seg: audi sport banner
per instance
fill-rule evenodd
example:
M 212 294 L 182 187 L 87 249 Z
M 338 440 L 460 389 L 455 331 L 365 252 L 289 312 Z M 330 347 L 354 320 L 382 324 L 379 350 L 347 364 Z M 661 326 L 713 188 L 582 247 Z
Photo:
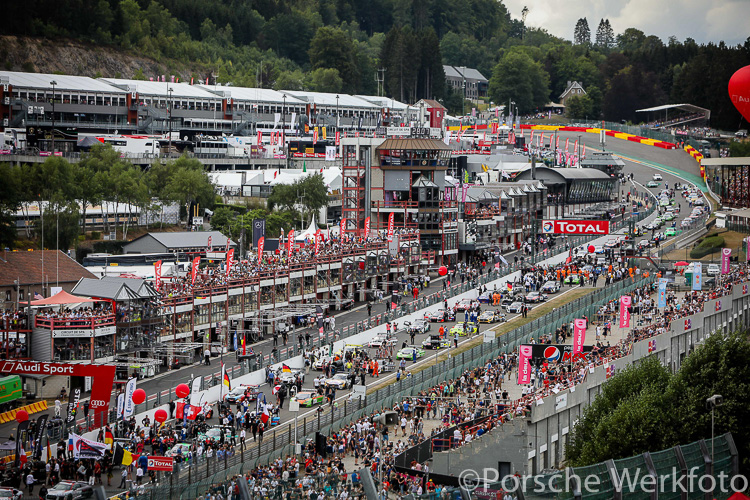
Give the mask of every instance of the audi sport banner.
M 586 327 L 586 319 L 574 319 L 574 325 L 573 348 L 573 354 L 579 353 L 583 351 L 583 345 L 585 341 Z
M 73 456 L 75 460 L 88 459 L 94 459 L 96 460 L 104 458 L 105 453 L 108 447 L 106 444 L 92 441 L 74 433 L 69 434 L 69 442 L 72 441 L 73 451 Z
M 542 220 L 542 234 L 572 234 L 595 235 L 605 235 L 610 233 L 610 225 L 609 221 L 585 220 L 574 220 L 567 219 L 563 220 Z
M 266 221 L 265 219 L 253 219 L 253 246 L 256 246 L 261 237 L 265 237 Z
M 620 319 L 619 324 L 620 328 L 630 328 L 630 315 L 631 297 L 626 295 L 622 295 L 620 299 Z
M 525 346 L 531 348 L 529 360 L 535 364 L 546 362 L 548 363 L 560 361 L 567 362 L 584 355 L 592 350 L 593 346 L 582 346 L 580 353 L 574 354 L 574 345 L 550 344 L 522 344 L 521 347 Z
M 518 380 L 518 385 L 523 385 L 531 383 L 531 369 L 530 360 L 532 356 L 532 345 L 521 345 L 519 348 L 519 357 Z

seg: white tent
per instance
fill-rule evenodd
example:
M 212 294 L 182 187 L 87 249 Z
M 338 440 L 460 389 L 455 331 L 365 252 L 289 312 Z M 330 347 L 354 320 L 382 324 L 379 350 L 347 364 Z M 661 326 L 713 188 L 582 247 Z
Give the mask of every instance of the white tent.
M 312 217 L 311 223 L 307 230 L 303 231 L 299 235 L 295 236 L 295 241 L 299 242 L 303 242 L 308 239 L 314 239 L 316 233 L 318 229 L 317 225 L 315 221 L 315 216 Z

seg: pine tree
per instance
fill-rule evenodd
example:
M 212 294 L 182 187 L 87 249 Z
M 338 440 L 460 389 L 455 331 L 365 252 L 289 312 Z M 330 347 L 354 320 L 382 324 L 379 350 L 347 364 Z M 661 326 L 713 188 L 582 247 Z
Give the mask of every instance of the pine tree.
M 591 42 L 591 34 L 589 26 L 586 18 L 580 18 L 577 22 L 575 27 L 574 34 L 574 44 L 579 45 L 584 45 L 588 46 Z
M 610 23 L 608 19 L 601 19 L 597 29 L 595 40 L 595 46 L 601 49 L 607 50 L 614 46 L 614 33 Z

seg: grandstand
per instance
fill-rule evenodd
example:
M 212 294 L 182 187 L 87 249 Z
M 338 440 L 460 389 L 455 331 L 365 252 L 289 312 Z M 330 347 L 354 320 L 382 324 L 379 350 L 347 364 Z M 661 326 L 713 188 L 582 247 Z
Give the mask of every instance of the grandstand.
M 643 126 L 656 129 L 679 128 L 686 130 L 687 128 L 697 126 L 702 127 L 707 125 L 710 120 L 711 110 L 690 104 L 684 103 L 682 104 L 669 104 L 636 110 L 637 113 L 647 113 L 646 118 L 646 122 Z

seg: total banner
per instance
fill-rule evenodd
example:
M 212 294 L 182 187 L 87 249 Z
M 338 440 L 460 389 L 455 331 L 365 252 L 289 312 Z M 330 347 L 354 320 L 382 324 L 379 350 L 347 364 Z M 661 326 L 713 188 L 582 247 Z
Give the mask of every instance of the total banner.
M 370 231 L 370 217 L 366 217 L 364 221 L 364 234 L 365 238 L 369 237 Z
M 531 383 L 531 369 L 530 360 L 532 356 L 532 345 L 521 345 L 519 348 L 519 357 L 518 380 L 518 385 L 525 385 Z
M 346 231 L 347 220 L 346 218 L 342 218 L 340 222 L 340 237 L 342 240 L 344 236 Z
M 610 233 L 610 225 L 609 221 L 588 220 L 542 220 L 542 234 L 573 234 L 596 235 L 605 235 Z
M 631 297 L 626 295 L 622 295 L 620 299 L 620 319 L 619 324 L 620 328 L 630 328 L 630 308 L 632 301 Z
M 722 248 L 721 253 L 721 274 L 729 274 L 730 268 L 731 248 Z
M 660 278 L 658 284 L 658 292 L 657 307 L 662 308 L 666 307 L 666 296 L 667 284 L 668 280 L 665 278 Z
M 231 272 L 231 269 L 234 263 L 234 249 L 230 249 L 227 253 L 226 262 L 226 275 L 228 278 Z
M 583 345 L 585 341 L 585 337 L 587 324 L 585 319 L 574 319 L 573 355 L 583 352 Z
M 290 230 L 287 240 L 287 253 L 288 259 L 291 259 L 292 254 L 292 250 L 294 239 L 294 230 Z
M 75 460 L 88 459 L 94 459 L 96 460 L 104 458 L 108 445 L 87 439 L 77 434 L 71 433 L 69 436 L 69 442 L 72 442 L 73 452 L 73 456 Z
M 692 290 L 696 291 L 700 291 L 702 287 L 702 262 L 693 262 L 693 271 Z
M 314 251 L 315 255 L 318 255 L 320 247 L 320 244 L 322 240 L 322 234 L 320 229 L 318 229 L 315 234 L 315 242 Z
M 392 211 L 389 215 L 388 222 L 388 227 L 387 238 L 388 242 L 392 242 L 393 241 L 394 229 L 394 214 Z
M 264 237 L 260 237 L 258 241 L 258 258 L 259 262 L 262 261 L 263 255 L 265 238 Z
M 198 270 L 200 263 L 200 257 L 195 257 L 193 260 L 191 270 L 191 281 L 194 286 L 195 282 L 197 275 Z
M 162 260 L 160 260 L 154 263 L 155 271 L 155 286 L 157 290 L 160 290 L 161 286 L 162 264 Z
M 149 471 L 173 471 L 174 459 L 173 457 L 153 456 L 147 456 L 147 466 Z

